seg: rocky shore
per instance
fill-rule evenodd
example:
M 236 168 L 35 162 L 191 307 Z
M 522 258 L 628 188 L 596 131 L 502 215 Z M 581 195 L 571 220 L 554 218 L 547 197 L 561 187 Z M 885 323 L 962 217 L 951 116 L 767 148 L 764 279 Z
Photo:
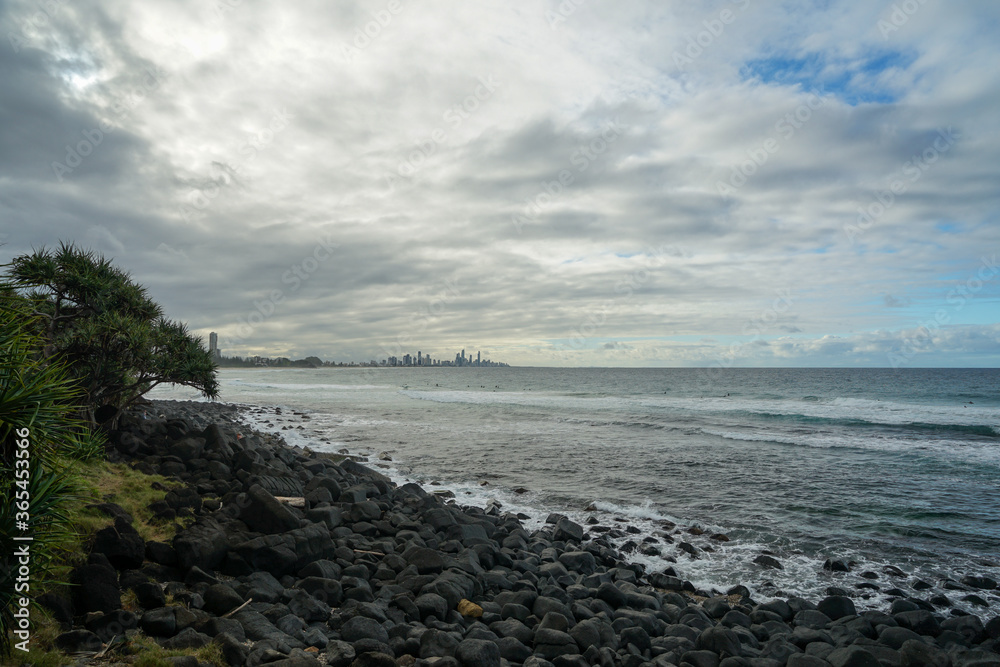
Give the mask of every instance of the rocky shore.
M 68 629 L 56 642 L 68 652 L 97 651 L 140 630 L 165 647 L 188 648 L 215 643 L 228 665 L 334 667 L 395 665 L 568 667 L 589 665 L 727 667 L 1000 667 L 1000 617 L 987 620 L 954 609 L 943 615 L 931 602 L 901 595 L 886 611 L 858 611 L 845 590 L 816 601 L 795 598 L 755 601 L 741 585 L 724 592 L 700 591 L 670 568 L 654 573 L 626 560 L 599 526 L 582 525 L 555 514 L 542 529 L 528 532 L 520 519 L 495 503 L 483 508 L 459 506 L 414 484 L 397 485 L 376 470 L 350 460 L 288 446 L 277 437 L 258 433 L 239 423 L 235 406 L 163 401 L 127 416 L 110 436 L 109 458 L 184 483 L 151 508 L 160 518 L 191 517 L 195 521 L 168 543 L 143 542 L 125 511 L 110 502 L 101 507 L 116 523 L 97 534 L 86 564 L 73 571 L 73 599 L 49 595 L 41 600 Z M 122 596 L 131 591 L 141 612 L 123 610 Z M 182 667 L 199 667 L 196 657 L 172 658 Z M 971 583 L 990 591 L 997 583 L 985 580 Z

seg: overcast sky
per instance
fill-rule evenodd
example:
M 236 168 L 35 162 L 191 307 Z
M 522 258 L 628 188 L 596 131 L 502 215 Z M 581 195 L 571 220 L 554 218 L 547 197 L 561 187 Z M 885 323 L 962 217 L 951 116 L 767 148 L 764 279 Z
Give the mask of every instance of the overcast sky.
M 94 248 L 127 269 L 176 318 L 204 337 L 217 330 L 224 353 L 362 360 L 409 352 L 449 358 L 462 348 L 517 365 L 996 366 L 1000 361 L 1000 4 L 992 1 L 741 0 L 481 2 L 381 0 L 349 2 L 7 0 L 0 7 L 0 261 L 64 239 Z

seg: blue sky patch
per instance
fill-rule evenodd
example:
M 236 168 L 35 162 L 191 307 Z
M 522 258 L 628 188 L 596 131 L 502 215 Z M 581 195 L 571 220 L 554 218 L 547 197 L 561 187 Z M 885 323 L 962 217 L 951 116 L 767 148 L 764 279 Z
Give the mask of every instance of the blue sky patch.
M 895 68 L 904 69 L 915 61 L 916 55 L 894 50 L 877 50 L 853 59 L 832 56 L 825 53 L 812 53 L 803 57 L 789 56 L 774 56 L 748 60 L 740 72 L 744 80 L 758 80 L 765 84 L 785 86 L 800 86 L 805 90 L 813 90 L 835 95 L 852 105 L 867 103 L 891 103 L 899 99 L 899 91 L 886 88 L 878 82 L 879 76 L 887 70 Z

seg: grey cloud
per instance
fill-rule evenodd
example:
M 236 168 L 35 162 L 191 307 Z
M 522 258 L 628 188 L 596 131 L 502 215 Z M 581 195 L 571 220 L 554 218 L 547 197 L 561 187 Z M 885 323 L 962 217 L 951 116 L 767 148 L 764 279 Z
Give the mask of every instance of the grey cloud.
M 875 27 L 879 9 L 852 5 L 797 9 L 793 17 L 754 2 L 688 69 L 677 70 L 672 55 L 714 12 L 701 6 L 643 3 L 612 9 L 587 2 L 552 31 L 542 11 L 454 3 L 420 12 L 405 9 L 350 62 L 341 53 L 381 4 L 240 5 L 221 18 L 195 2 L 149 5 L 125 2 L 73 5 L 19 54 L 0 44 L 0 233 L 8 234 L 4 256 L 73 238 L 116 257 L 178 319 L 231 338 L 230 351 L 370 358 L 397 344 L 427 351 L 477 343 L 510 363 L 587 364 L 597 355 L 621 364 L 712 364 L 737 336 L 743 364 L 881 364 L 909 327 L 897 289 L 906 285 L 908 312 L 931 312 L 945 304 L 952 274 L 975 273 L 982 251 L 1000 246 L 996 224 L 998 51 L 971 13 L 926 5 L 893 45 L 919 55 L 906 72 L 893 73 L 900 102 L 851 106 L 831 90 L 807 123 L 727 198 L 716 189 L 807 97 L 808 91 L 741 80 L 741 63 L 770 54 L 768 44 L 781 43 L 790 55 L 828 50 L 831 62 L 856 62 L 860 52 L 884 45 Z M 854 239 L 844 231 L 910 158 L 950 124 L 963 138 Z M 911 363 L 996 360 L 991 330 L 956 309 L 953 322 Z M 164 77 L 62 184 L 53 177 L 50 164 L 142 83 L 150 66 Z M 512 221 L 563 169 L 574 178 L 518 230 Z M 445 116 L 490 75 L 502 84 L 465 117 Z M 584 163 L 574 157 L 616 119 L 622 131 L 604 151 Z M 304 278 L 296 277 L 323 238 L 339 245 Z M 3 35 L 34 5 L 9 2 L 0 12 Z M 583 350 L 558 345 L 593 320 L 601 322 Z M 276 110 L 288 111 L 290 123 L 269 137 L 264 131 Z M 962 71 L 952 60 L 974 46 L 981 58 Z M 247 335 L 236 337 L 240 321 L 268 310 Z M 386 177 L 408 162 L 419 164 L 390 188 Z M 934 31 L 946 13 L 963 39 Z M 997 298 L 999 279 L 986 282 L 976 299 Z M 683 248 L 651 261 L 649 248 Z M 98 77 L 89 85 L 71 86 L 71 75 Z M 956 223 L 963 233 L 943 234 L 940 222 Z M 778 293 L 791 295 L 787 309 L 773 306 Z M 184 214 L 198 195 L 205 206 Z M 698 344 L 670 338 L 700 336 Z

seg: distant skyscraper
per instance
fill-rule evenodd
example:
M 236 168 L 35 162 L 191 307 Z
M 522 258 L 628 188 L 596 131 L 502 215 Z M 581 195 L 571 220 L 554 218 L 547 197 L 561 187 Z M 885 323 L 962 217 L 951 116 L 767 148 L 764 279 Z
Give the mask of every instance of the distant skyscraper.
M 418 350 L 417 365 L 422 365 L 423 361 L 422 352 Z
M 209 350 L 210 356 L 215 357 L 221 357 L 221 352 L 218 347 L 218 336 L 216 332 L 210 332 L 209 341 Z

